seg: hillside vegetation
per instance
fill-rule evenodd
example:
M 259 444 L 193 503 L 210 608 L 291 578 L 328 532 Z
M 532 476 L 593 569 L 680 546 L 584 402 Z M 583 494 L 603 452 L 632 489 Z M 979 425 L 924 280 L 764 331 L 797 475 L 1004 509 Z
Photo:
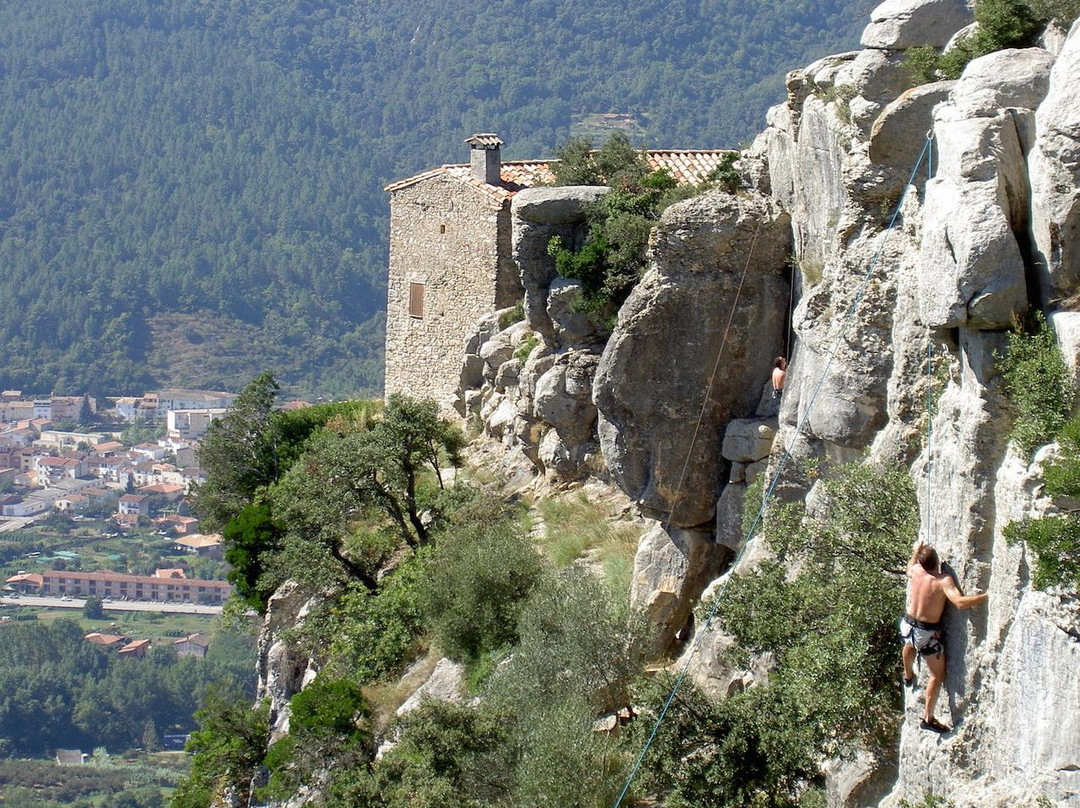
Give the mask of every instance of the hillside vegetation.
M 792 65 L 852 45 L 871 2 L 824 0 L 746 4 L 723 0 L 655 5 L 555 0 L 477 4 L 390 2 L 336 4 L 317 0 L 243 0 L 210 4 L 189 0 L 45 0 L 0 4 L 0 295 L 7 302 L 0 317 L 1 385 L 39 392 L 135 392 L 159 383 L 235 388 L 258 369 L 272 367 L 286 386 L 301 394 L 372 393 L 380 388 L 387 204 L 382 184 L 434 164 L 465 159 L 462 138 L 474 131 L 495 130 L 507 141 L 506 157 L 551 156 L 579 117 L 598 112 L 628 112 L 650 146 L 733 146 L 756 130 L 766 106 L 783 98 L 782 73 Z

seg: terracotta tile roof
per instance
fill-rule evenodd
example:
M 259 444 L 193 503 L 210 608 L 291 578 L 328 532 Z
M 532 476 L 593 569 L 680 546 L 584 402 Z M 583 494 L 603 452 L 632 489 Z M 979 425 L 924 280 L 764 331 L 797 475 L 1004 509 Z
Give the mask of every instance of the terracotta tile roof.
M 497 148 L 503 146 L 503 141 L 494 133 L 477 133 L 464 141 L 471 146 L 486 148 Z
M 149 647 L 150 641 L 149 639 L 140 639 L 138 640 L 134 640 L 121 647 L 118 653 L 121 654 L 128 655 L 135 654 L 144 649 Z
M 125 494 L 121 496 L 119 501 L 123 503 L 132 503 L 137 504 L 143 502 L 146 498 L 146 496 L 134 494 Z
M 80 461 L 73 458 L 61 457 L 41 457 L 38 462 L 38 466 L 45 466 L 61 468 L 71 468 L 77 466 Z
M 160 579 L 180 579 L 187 580 L 185 570 L 181 568 L 159 568 L 161 569 L 156 569 L 153 577 Z
M 173 645 L 179 645 L 184 643 L 188 643 L 206 648 L 211 644 L 210 638 L 207 634 L 201 633 L 195 633 L 174 641 Z
M 127 638 L 119 635 L 105 634 L 97 632 L 93 632 L 85 635 L 84 639 L 89 642 L 98 645 L 105 646 L 109 646 L 127 642 Z
M 10 577 L 6 579 L 5 583 L 30 583 L 39 586 L 43 585 L 43 578 L 41 574 L 31 573 L 22 573 Z
M 732 150 L 652 150 L 647 153 L 648 164 L 655 170 L 666 169 L 679 184 L 698 184 L 705 180 L 711 171 L 720 166 L 721 158 Z
M 501 183 L 497 186 L 477 180 L 472 174 L 470 164 L 448 164 L 399 181 L 387 186 L 385 190 L 392 193 L 432 178 L 443 176 L 449 176 L 468 185 L 500 202 L 510 199 L 517 191 L 537 185 L 550 184 L 553 178 L 550 168 L 550 161 L 504 161 L 500 168 Z
M 187 537 L 179 538 L 174 541 L 174 545 L 178 545 L 197 549 L 217 546 L 221 544 L 221 536 L 217 534 L 194 534 Z
M 554 179 L 552 167 L 558 160 L 533 160 L 529 161 L 505 161 L 501 164 L 500 175 L 501 183 L 496 187 L 473 178 L 470 164 L 448 164 L 390 184 L 384 190 L 391 193 L 439 176 L 448 176 L 463 182 L 501 201 L 511 198 L 515 193 L 525 188 L 551 184 Z M 731 150 L 650 150 L 646 152 L 647 162 L 652 170 L 665 169 L 681 184 L 697 184 L 705 180 L 709 173 L 719 165 L 721 158 Z
M 199 520 L 194 517 L 169 514 L 152 521 L 157 524 L 191 525 L 196 524 Z
M 160 483 L 140 487 L 138 490 L 147 494 L 169 494 L 182 493 L 184 490 L 184 486 L 174 484 Z

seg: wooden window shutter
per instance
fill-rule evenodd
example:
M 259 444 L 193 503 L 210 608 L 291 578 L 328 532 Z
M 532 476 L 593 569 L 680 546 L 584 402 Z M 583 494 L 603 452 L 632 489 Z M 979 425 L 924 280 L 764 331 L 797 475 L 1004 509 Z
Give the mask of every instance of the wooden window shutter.
M 424 301 L 425 283 L 410 283 L 409 302 L 409 316 L 422 319 L 424 316 Z

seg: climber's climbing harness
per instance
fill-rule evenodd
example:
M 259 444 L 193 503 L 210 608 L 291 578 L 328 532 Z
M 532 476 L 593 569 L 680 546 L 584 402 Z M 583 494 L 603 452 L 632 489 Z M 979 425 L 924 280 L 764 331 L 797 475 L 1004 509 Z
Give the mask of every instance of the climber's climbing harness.
M 928 166 L 932 169 L 931 159 L 933 132 L 932 127 L 927 133 L 924 145 L 889 221 L 880 244 L 870 263 L 854 298 L 842 317 L 826 362 L 818 380 L 797 421 L 795 434 L 785 448 L 773 477 L 765 492 L 760 506 L 745 536 L 733 565 L 737 565 L 747 545 L 755 533 L 782 474 L 792 456 L 790 450 L 803 433 L 807 418 L 828 376 L 849 322 L 860 304 L 899 215 L 908 191 L 915 179 L 924 160 L 928 160 Z M 727 581 L 716 592 L 702 628 L 697 634 L 681 667 L 670 692 L 658 715 L 652 730 L 632 767 L 625 783 L 612 808 L 619 808 L 639 770 L 675 697 L 686 679 L 690 664 L 713 621 Z M 680 480 L 681 487 L 698 432 L 711 391 L 712 379 L 694 433 Z M 720 349 L 722 353 L 727 337 L 727 331 Z M 719 363 L 718 356 L 713 378 Z M 729 328 L 734 310 L 728 322 Z M 671 514 L 676 504 L 674 499 Z

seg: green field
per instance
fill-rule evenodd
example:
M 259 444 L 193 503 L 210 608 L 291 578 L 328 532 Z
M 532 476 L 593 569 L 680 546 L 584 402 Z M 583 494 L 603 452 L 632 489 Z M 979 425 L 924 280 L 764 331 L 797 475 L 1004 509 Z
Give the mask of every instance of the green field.
M 112 757 L 97 752 L 86 766 L 59 766 L 54 760 L 24 759 L 0 760 L 0 803 L 7 808 L 102 808 L 107 805 L 123 805 L 132 808 L 159 808 L 167 803 L 180 776 L 186 773 L 191 759 L 183 752 L 142 754 L 132 759 Z
M 80 609 L 40 609 L 32 607 L 18 606 L 14 607 L 0 607 L 0 615 L 22 620 L 32 618 L 47 624 L 61 618 L 77 619 L 85 633 L 95 632 L 120 634 L 133 639 L 149 639 L 153 642 L 170 643 L 176 639 L 197 632 L 209 632 L 216 617 L 208 615 L 177 614 L 158 612 L 106 612 L 106 620 L 93 620 L 83 617 Z

